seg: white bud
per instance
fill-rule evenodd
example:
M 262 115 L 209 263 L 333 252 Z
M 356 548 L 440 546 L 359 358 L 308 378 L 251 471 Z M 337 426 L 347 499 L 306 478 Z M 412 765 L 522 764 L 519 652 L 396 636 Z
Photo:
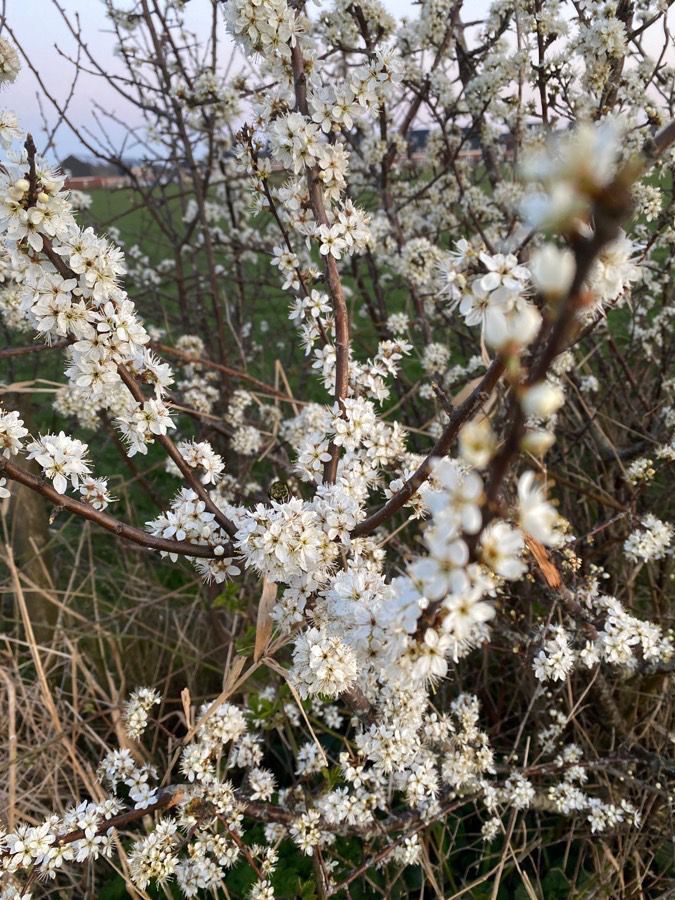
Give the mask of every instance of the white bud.
M 521 405 L 525 415 L 545 419 L 550 418 L 564 403 L 564 394 L 561 388 L 546 381 L 541 381 L 526 390 L 521 399 Z
M 21 192 L 25 192 L 29 190 L 30 184 L 28 180 L 24 178 L 20 178 L 14 183 L 14 187 Z
M 525 434 L 521 442 L 521 449 L 525 452 L 529 453 L 537 457 L 543 457 L 551 447 L 555 441 L 554 435 L 550 432 L 544 429 L 529 429 Z
M 219 557 L 223 556 L 225 551 L 223 546 L 222 545 L 218 545 L 214 547 L 214 556 Z
M 576 269 L 576 263 L 573 253 L 566 249 L 560 249 L 553 244 L 548 243 L 534 253 L 530 261 L 529 266 L 535 286 L 547 299 L 559 299 L 567 295 L 572 284 Z
M 486 316 L 484 331 L 484 337 L 486 344 L 494 349 L 500 350 L 509 346 L 525 347 L 537 336 L 541 323 L 541 315 L 534 305 L 522 301 L 514 308 L 506 312 L 495 310 Z
M 490 461 L 496 449 L 497 441 L 488 418 L 470 420 L 459 433 L 459 439 L 460 457 L 471 465 L 477 468 L 485 468 Z
M 521 213 L 529 225 L 536 230 L 567 230 L 586 210 L 586 200 L 569 182 L 559 182 L 552 185 L 547 194 L 539 191 L 525 195 L 521 203 Z

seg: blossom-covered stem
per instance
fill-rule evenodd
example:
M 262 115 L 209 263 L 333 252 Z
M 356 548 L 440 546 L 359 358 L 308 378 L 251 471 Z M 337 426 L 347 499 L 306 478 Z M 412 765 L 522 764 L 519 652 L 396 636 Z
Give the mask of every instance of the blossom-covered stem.
M 575 274 L 566 301 L 562 303 L 558 317 L 550 328 L 542 350 L 533 362 L 525 382 L 525 387 L 534 385 L 543 380 L 557 355 L 563 351 L 577 320 L 577 314 L 587 301 L 588 293 L 584 283 L 596 259 L 604 247 L 616 238 L 622 221 L 629 215 L 632 207 L 631 188 L 635 180 L 654 158 L 663 153 L 675 140 L 675 122 L 671 122 L 654 139 L 652 148 L 648 147 L 641 166 L 630 164 L 620 170 L 615 178 L 605 189 L 595 203 L 593 213 L 595 228 L 591 237 L 578 239 L 575 248 Z M 512 458 L 517 451 L 524 428 L 525 415 L 515 396 L 511 404 L 511 423 L 507 437 L 499 452 L 494 459 L 486 490 L 486 524 L 491 515 L 491 507 L 496 500 L 502 482 Z
M 258 878 L 262 879 L 262 873 L 253 856 L 250 850 L 240 837 L 235 830 L 230 828 L 227 818 L 218 812 L 215 817 L 227 828 L 228 835 L 247 861 L 248 865 L 252 868 Z
M 349 327 L 347 306 L 341 281 L 335 259 L 329 254 L 326 258 L 326 265 L 329 288 L 334 302 L 336 353 L 336 378 L 335 395 L 336 399 L 340 404 L 346 397 L 348 392 L 349 370 Z M 335 482 L 339 452 L 339 448 L 333 446 L 331 450 L 331 461 L 325 465 L 324 481 Z M 323 200 L 318 183 L 314 177 L 314 186 L 310 191 L 310 197 L 318 198 L 320 202 L 318 208 L 323 208 Z
M 346 889 L 351 883 L 387 857 L 397 845 L 407 838 L 419 832 L 429 825 L 429 821 L 425 820 L 419 825 L 413 829 L 402 834 L 394 841 L 389 844 L 366 862 L 356 869 L 340 883 L 328 890 L 329 897 L 340 893 Z M 460 800 L 444 806 L 432 820 L 440 820 L 454 810 L 466 803 L 468 798 L 464 797 Z
M 182 456 L 171 439 L 166 435 L 159 434 L 157 438 L 190 486 L 205 504 L 208 509 L 214 516 L 220 527 L 232 536 L 236 530 L 233 525 L 211 499 L 208 493 Z M 78 277 L 58 254 L 54 252 L 52 244 L 46 235 L 42 235 L 44 252 L 62 277 L 69 279 Z M 124 365 L 120 363 L 117 368 L 120 377 L 137 403 L 143 404 L 145 399 L 140 388 Z M 29 180 L 35 169 L 35 145 L 29 134 L 25 144 L 28 155 L 29 171 Z
M 351 533 L 353 538 L 369 534 L 399 511 L 403 506 L 428 479 L 431 473 L 433 460 L 446 455 L 463 424 L 472 416 L 496 385 L 504 371 L 504 363 L 499 359 L 495 359 L 492 363 L 479 383 L 460 406 L 456 408 L 441 436 L 425 459 L 415 472 L 386 504 L 355 527 Z
M 268 204 L 274 219 L 278 226 L 286 246 L 289 252 L 293 254 L 293 250 L 288 231 L 281 219 L 278 212 L 277 206 L 271 192 L 266 178 L 261 179 L 263 192 Z M 298 279 L 304 295 L 309 298 L 310 293 L 306 284 L 304 275 L 299 267 L 295 267 L 294 271 Z M 328 338 L 324 329 L 323 325 L 320 320 L 316 323 L 325 345 L 328 343 Z M 328 258 L 332 261 L 332 256 Z
M 170 437 L 160 434 L 156 439 L 164 448 L 190 486 L 214 515 L 219 525 L 230 535 L 234 535 L 235 529 L 233 525 L 211 499 L 208 493 L 183 458 Z M 54 250 L 50 241 L 46 235 L 42 235 L 44 252 L 63 278 L 77 278 L 77 276 Z M 120 363 L 117 368 L 120 377 L 137 403 L 144 404 L 145 398 L 140 388 L 126 368 Z M 29 152 L 31 144 L 27 140 L 26 147 Z
M 117 815 L 102 821 L 98 829 L 98 833 L 103 833 L 112 827 L 122 828 L 155 811 L 173 809 L 185 799 L 185 785 L 170 785 L 159 790 L 156 801 L 141 809 L 129 809 Z M 253 802 L 244 804 L 243 814 L 248 818 L 265 822 L 277 822 L 287 825 L 293 818 L 291 811 L 268 804 Z M 85 832 L 81 830 L 76 830 L 61 836 L 58 840 L 60 844 L 72 843 L 85 838 Z M 234 832 L 229 832 L 232 837 Z
M 116 815 L 101 821 L 95 833 L 103 834 L 112 828 L 121 829 L 156 811 L 173 809 L 187 799 L 185 784 L 171 784 L 158 790 L 156 800 L 143 808 L 126 810 Z M 401 814 L 393 814 L 379 821 L 377 829 L 367 833 L 376 836 L 402 830 L 402 835 L 383 849 L 379 858 L 385 858 L 400 841 L 416 833 L 427 825 L 426 820 L 412 830 L 406 830 L 419 820 L 419 815 L 413 812 L 408 812 Z M 273 822 L 286 825 L 290 824 L 295 818 L 293 811 L 274 804 L 252 801 L 241 803 L 241 811 L 246 818 L 265 823 Z M 75 842 L 85 838 L 85 832 L 79 828 L 58 837 L 58 843 L 66 844 Z M 440 818 L 468 801 L 466 797 L 443 807 L 435 819 Z M 246 846 L 228 826 L 228 834 L 247 856 Z M 364 830 L 356 826 L 345 830 L 344 833 L 359 833 Z M 525 773 L 545 770 L 545 765 L 523 770 Z M 359 875 L 354 873 L 343 885 L 350 882 Z M 218 815 L 224 825 L 229 826 L 228 820 Z M 616 761 L 623 761 L 619 756 Z M 374 864 L 374 859 L 369 866 Z
M 618 235 L 621 221 L 628 215 L 630 208 L 630 197 L 626 190 L 627 186 L 617 179 L 616 185 L 611 187 L 608 192 L 615 196 L 620 193 L 623 197 L 612 211 L 597 207 L 595 218 L 595 230 L 592 237 L 579 242 L 575 249 L 576 272 L 567 299 L 562 305 L 558 316 L 551 327 L 546 341 L 541 352 L 535 359 L 527 377 L 527 384 L 534 384 L 543 379 L 556 356 L 563 351 L 577 320 L 577 314 L 588 300 L 588 292 L 584 287 L 584 283 L 600 251 Z
M 190 486 L 205 504 L 223 530 L 231 536 L 236 532 L 234 526 L 213 502 L 208 493 L 182 456 L 168 435 L 158 434 L 157 438 Z M 28 164 L 29 204 L 34 206 L 37 201 L 36 149 L 32 136 L 28 134 L 25 143 Z M 54 249 L 52 243 L 47 235 L 41 235 L 44 253 L 63 278 L 77 280 L 77 275 Z M 116 368 L 120 377 L 137 403 L 142 404 L 146 401 L 140 388 L 121 361 Z M 115 523 L 115 527 L 108 530 L 117 531 L 116 519 L 111 521 Z M 86 509 L 90 508 L 85 504 L 81 504 Z M 139 533 L 145 536 L 144 531 Z
M 335 258 L 330 253 L 325 256 L 326 274 L 335 317 L 336 366 L 335 377 L 335 399 L 341 406 L 348 393 L 349 379 L 349 348 L 350 342 L 348 312 L 343 287 Z M 308 115 L 306 80 L 304 68 L 304 59 L 300 47 L 296 45 L 292 50 L 292 61 L 296 101 L 297 108 L 304 116 Z M 322 191 L 315 166 L 307 169 L 307 180 L 310 203 L 317 226 L 329 224 Z M 326 464 L 324 470 L 324 482 L 331 483 L 335 481 L 340 450 L 338 446 L 331 443 L 329 449 L 330 459 Z
M 598 104 L 597 113 L 598 118 L 608 113 L 615 105 L 622 81 L 622 77 L 626 56 L 626 50 L 615 53 L 610 64 L 610 71 L 606 79 L 603 91 Z M 629 0 L 619 0 L 616 6 L 616 21 L 622 23 L 627 33 L 631 30 L 635 10 L 635 5 Z
M 277 210 L 277 206 L 271 193 L 266 178 L 261 179 L 263 192 L 273 217 L 278 226 L 286 246 L 289 252 L 293 254 L 293 249 L 288 232 L 281 219 Z M 298 278 L 300 285 L 305 296 L 309 296 L 309 292 L 300 268 L 296 267 L 294 270 Z
M 208 493 L 193 472 L 180 453 L 171 439 L 165 434 L 158 434 L 157 438 L 190 486 L 205 504 L 207 508 L 214 516 L 219 525 L 232 537 L 236 530 L 234 526 L 213 502 Z M 43 249 L 49 260 L 55 267 L 61 276 L 67 279 L 73 278 L 77 279 L 77 275 L 72 270 L 54 250 L 51 242 L 46 235 L 42 235 Z M 118 373 L 134 399 L 138 404 L 143 404 L 145 399 L 140 388 L 123 364 L 119 363 L 117 367 Z M 28 156 L 29 174 L 29 181 L 35 177 L 35 161 L 36 149 L 30 133 L 26 140 L 25 145 Z
M 133 526 L 128 525 L 101 511 L 88 504 L 59 493 L 50 485 L 0 456 L 0 472 L 2 476 L 17 482 L 40 494 L 63 509 L 99 525 L 119 537 L 148 548 L 169 553 L 201 558 L 214 558 L 216 554 L 211 546 L 155 537 Z
M 129 809 L 117 815 L 102 821 L 98 829 L 98 833 L 103 833 L 112 827 L 122 828 L 157 810 L 165 810 L 173 808 L 183 800 L 185 795 L 185 788 L 181 785 L 171 785 L 159 790 L 155 801 L 142 809 Z M 81 840 L 86 836 L 84 830 L 75 830 L 62 836 L 57 840 L 61 844 L 66 844 Z
M 203 486 L 168 435 L 158 434 L 157 440 L 164 448 L 171 459 L 175 464 L 189 485 L 205 504 L 208 510 L 214 515 L 216 520 L 222 529 L 232 537 L 236 530 L 234 526 L 217 506 L 213 502 L 208 492 Z M 138 403 L 143 403 L 145 399 L 138 385 L 123 364 L 119 364 L 117 370 L 122 380 Z
M 169 436 L 161 433 L 157 438 L 158 442 L 162 445 L 194 492 L 203 500 L 208 510 L 212 512 L 221 528 L 230 535 L 234 534 L 235 530 L 234 526 L 218 507 L 212 501 L 207 490 L 203 486 L 185 461 Z M 77 278 L 76 274 L 54 250 L 51 242 L 46 235 L 42 235 L 43 250 L 49 260 L 63 278 Z M 118 374 L 137 403 L 144 403 L 145 399 L 142 391 L 124 365 L 120 363 L 117 367 Z M 29 171 L 35 167 L 35 147 L 29 134 L 25 144 L 29 155 Z

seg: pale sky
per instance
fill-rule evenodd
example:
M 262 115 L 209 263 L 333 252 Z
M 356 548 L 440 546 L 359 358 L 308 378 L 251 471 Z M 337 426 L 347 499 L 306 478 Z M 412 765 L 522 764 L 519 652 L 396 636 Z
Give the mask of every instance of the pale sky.
M 42 77 L 48 91 L 61 103 L 70 93 L 74 67 L 64 56 L 73 58 L 76 52 L 76 42 L 52 0 L 5 0 L 6 22 Z M 101 0 L 56 0 L 73 23 L 77 17 L 83 35 L 92 55 L 105 68 L 116 69 L 112 50 L 114 40 L 108 29 Z M 129 119 L 129 104 L 101 78 L 91 74 L 81 74 L 70 110 L 74 122 L 78 128 L 88 128 L 97 136 L 100 132 L 92 118 L 94 103 L 125 120 Z M 5 87 L 0 98 L 0 106 L 17 112 L 22 128 L 32 132 L 40 150 L 47 144 L 37 94 L 42 92 L 36 78 L 22 60 L 22 70 L 15 84 Z M 56 152 L 51 151 L 49 156 L 62 159 L 70 153 L 89 155 L 66 125 L 62 123 L 56 135 Z M 186 6 L 186 24 L 197 34 L 208 34 L 210 14 L 202 0 L 193 0 Z M 412 0 L 383 0 L 391 13 L 399 17 L 417 15 L 418 7 Z M 43 99 L 42 104 L 48 122 L 53 125 L 57 118 L 50 103 Z M 122 127 L 110 125 L 110 134 L 119 140 L 123 132 Z M 487 8 L 488 0 L 474 0 L 476 7 Z M 2 35 L 12 39 L 3 28 Z
M 117 62 L 113 54 L 114 39 L 107 26 L 102 0 L 0 0 L 0 13 L 5 10 L 7 27 L 27 53 L 43 79 L 47 90 L 61 103 L 69 95 L 74 68 L 67 58 L 75 56 L 77 44 L 57 8 L 62 7 L 73 23 L 77 22 L 94 59 L 105 69 L 115 71 Z M 139 121 L 137 112 L 103 78 L 85 73 L 80 76 L 70 111 L 74 123 L 79 129 L 100 135 L 95 115 L 95 104 L 130 125 Z M 22 127 L 32 132 L 39 148 L 43 149 L 47 141 L 37 95 L 41 93 L 36 77 L 24 62 L 21 73 L 14 84 L 5 87 L 0 98 L 0 108 L 9 108 L 17 113 Z M 210 4 L 202 0 L 190 0 L 186 7 L 186 22 L 189 29 L 198 35 L 207 36 L 210 26 Z M 61 160 L 70 153 L 86 156 L 90 155 L 66 125 L 62 123 L 56 135 L 56 149 L 48 154 L 51 159 Z M 382 0 L 390 12 L 397 17 L 415 18 L 419 12 L 419 4 L 411 0 Z M 490 6 L 490 0 L 466 0 L 463 10 L 466 18 L 482 19 Z M 663 38 L 661 24 L 646 33 L 645 44 L 652 56 L 659 57 Z M 126 130 L 122 125 L 107 124 L 116 147 Z M 51 104 L 43 98 L 42 104 L 48 123 L 53 125 L 57 117 Z M 675 52 L 670 47 L 666 57 L 672 66 Z M 126 156 L 142 155 L 129 146 L 126 150 Z M 223 20 L 221 15 L 219 21 L 223 37 L 227 42 Z M 1 34 L 11 40 L 13 36 L 3 29 Z

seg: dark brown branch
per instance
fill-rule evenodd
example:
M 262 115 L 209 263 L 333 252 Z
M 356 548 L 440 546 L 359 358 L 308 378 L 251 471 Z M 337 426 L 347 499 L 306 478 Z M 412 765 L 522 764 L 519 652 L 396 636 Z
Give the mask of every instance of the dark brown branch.
M 158 791 L 157 800 L 143 809 L 129 809 L 117 815 L 101 821 L 96 830 L 96 834 L 102 834 L 111 828 L 122 828 L 158 810 L 169 810 L 180 804 L 186 797 L 186 790 L 184 785 L 170 785 Z M 278 822 L 286 825 L 293 820 L 292 813 L 282 808 L 260 803 L 251 802 L 244 804 L 244 815 L 249 818 L 265 822 Z M 81 830 L 74 830 L 58 838 L 58 844 L 68 844 L 85 838 L 85 832 Z
M 28 133 L 24 144 L 28 158 L 28 168 L 27 178 L 29 185 L 27 200 L 29 207 L 36 205 L 39 191 L 39 186 L 36 171 L 36 165 L 35 161 L 36 153 L 36 147 L 32 135 Z
M 58 350 L 63 349 L 69 345 L 71 341 L 63 340 L 50 344 L 37 344 L 28 346 L 16 347 L 8 347 L 0 349 L 0 359 L 24 356 L 48 350 Z
M 37 477 L 13 464 L 3 457 L 0 457 L 0 475 L 17 482 L 40 494 L 59 507 L 94 523 L 119 537 L 150 549 L 192 557 L 207 558 L 214 558 L 216 555 L 213 547 L 155 537 L 135 527 L 124 523 L 86 503 L 58 493 L 54 488 Z M 226 553 L 230 548 L 224 544 Z
M 568 340 L 574 343 L 580 329 L 574 334 L 578 313 L 589 299 L 583 285 L 595 261 L 604 247 L 617 237 L 622 222 L 629 216 L 632 208 L 631 187 L 641 176 L 675 141 L 675 119 L 645 143 L 641 160 L 630 162 L 618 172 L 615 178 L 596 200 L 593 210 L 594 232 L 589 238 L 578 240 L 575 249 L 576 273 L 566 301 L 562 303 L 558 317 L 551 326 L 542 350 L 535 359 L 525 382 L 526 388 L 543 380 L 557 355 L 568 346 Z M 514 396 L 511 403 L 510 428 L 502 447 L 494 459 L 486 491 L 486 506 L 484 524 L 488 522 L 502 482 L 518 449 L 523 432 L 525 419 L 522 409 Z
M 108 819 L 101 821 L 96 830 L 96 834 L 102 834 L 111 828 L 122 828 L 160 809 L 166 810 L 175 807 L 185 798 L 185 788 L 181 785 L 176 786 L 172 785 L 160 790 L 156 801 L 143 809 L 130 809 Z M 85 831 L 80 829 L 69 832 L 58 838 L 58 843 L 62 845 L 72 843 L 86 838 Z
M 499 380 L 504 370 L 504 364 L 498 359 L 493 361 L 480 382 L 460 406 L 456 408 L 442 434 L 431 451 L 412 476 L 408 479 L 400 490 L 379 510 L 357 525 L 351 533 L 352 537 L 368 535 L 401 509 L 404 505 L 429 478 L 433 460 L 446 455 L 462 426 L 470 419 L 494 388 Z
M 636 173 L 630 169 L 621 171 L 596 202 L 593 212 L 595 229 L 591 237 L 578 239 L 574 250 L 576 267 L 574 279 L 566 299 L 561 305 L 558 316 L 548 329 L 547 335 L 545 323 L 534 345 L 543 347 L 536 356 L 524 381 L 523 388 L 527 389 L 543 381 L 556 357 L 565 349 L 580 329 L 578 315 L 591 298 L 584 285 L 595 261 L 603 248 L 618 236 L 621 222 L 629 215 L 631 207 L 630 189 Z M 493 460 L 486 490 L 484 526 L 489 521 L 502 484 L 512 460 L 518 451 L 525 428 L 525 415 L 515 391 L 510 406 L 510 426 L 505 441 Z

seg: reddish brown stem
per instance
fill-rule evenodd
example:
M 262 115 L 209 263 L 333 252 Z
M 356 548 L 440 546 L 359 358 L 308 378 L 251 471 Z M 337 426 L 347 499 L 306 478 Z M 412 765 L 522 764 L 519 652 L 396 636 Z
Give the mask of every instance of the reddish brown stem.
M 336 365 L 335 382 L 335 399 L 341 407 L 348 393 L 349 377 L 349 321 L 346 301 L 342 284 L 335 258 L 329 253 L 325 258 L 326 275 L 332 302 L 335 319 Z M 307 179 L 310 203 L 317 226 L 330 225 L 316 167 L 307 169 Z M 308 114 L 304 60 L 298 45 L 292 48 L 292 61 L 297 109 L 306 117 Z M 331 443 L 329 451 L 331 457 L 324 470 L 324 482 L 335 482 L 340 450 L 338 446 Z
M 215 558 L 214 547 L 201 545 L 155 537 L 137 528 L 124 523 L 86 503 L 58 493 L 52 486 L 44 482 L 39 478 L 16 466 L 4 457 L 0 457 L 0 475 L 17 482 L 40 494 L 56 505 L 96 524 L 120 537 L 150 549 L 192 557 Z
M 243 371 L 211 360 L 193 356 L 161 343 L 153 342 L 151 346 L 162 353 L 172 356 L 189 364 L 194 364 L 219 371 L 236 379 L 251 384 L 261 392 L 285 402 L 294 403 L 301 402 L 281 392 Z
M 181 785 L 170 785 L 159 790 L 156 801 L 142 809 L 130 809 L 102 821 L 97 828 L 97 833 L 102 834 L 112 827 L 122 828 L 158 810 L 167 810 L 175 807 L 185 799 L 185 787 Z M 291 812 L 280 807 L 254 802 L 244 804 L 243 812 L 246 817 L 265 822 L 276 822 L 287 824 L 293 819 Z M 86 836 L 83 830 L 75 830 L 58 838 L 59 844 L 66 844 L 81 840 Z
M 0 359 L 24 356 L 48 350 L 58 350 L 63 349 L 68 346 L 70 342 L 68 340 L 64 340 L 50 344 L 37 344 L 28 346 L 16 347 L 9 347 L 0 349 Z
M 495 387 L 504 370 L 504 364 L 498 359 L 492 362 L 481 381 L 461 405 L 455 409 L 442 434 L 431 451 L 415 472 L 386 504 L 355 527 L 351 534 L 352 538 L 369 534 L 399 511 L 404 505 L 429 478 L 433 460 L 446 455 L 462 426 L 476 411 Z
M 231 536 L 236 532 L 236 528 L 213 502 L 208 492 L 198 479 L 174 443 L 168 435 L 156 435 L 158 442 L 165 450 L 177 467 L 191 488 L 200 498 L 204 503 L 206 507 L 214 516 L 216 521 L 223 530 Z M 125 367 L 120 363 L 117 368 L 121 378 L 136 401 L 141 404 L 146 400 L 138 385 Z

